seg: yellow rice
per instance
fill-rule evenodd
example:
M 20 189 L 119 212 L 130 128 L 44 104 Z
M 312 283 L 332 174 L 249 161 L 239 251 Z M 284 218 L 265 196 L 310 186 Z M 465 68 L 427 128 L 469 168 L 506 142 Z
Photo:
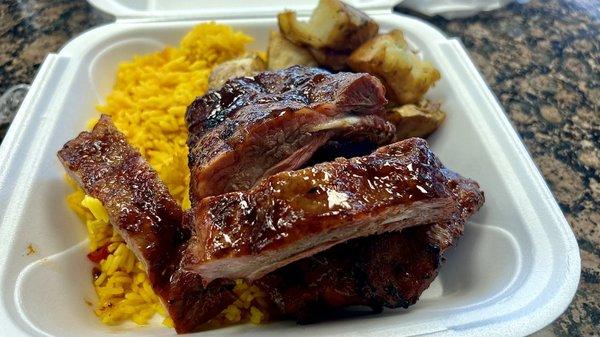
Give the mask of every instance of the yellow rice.
M 177 201 L 186 209 L 190 207 L 188 192 L 189 176 L 187 165 L 187 132 L 184 119 L 186 108 L 196 96 L 202 95 L 207 89 L 207 82 L 210 71 L 215 65 L 243 54 L 248 43 L 252 41 L 250 37 L 227 26 L 214 23 L 205 23 L 197 26 L 182 39 L 178 47 L 167 47 L 163 51 L 139 56 L 120 64 L 112 92 L 106 98 L 106 104 L 96 107 L 100 112 L 110 115 L 118 129 L 124 133 L 131 144 L 137 148 L 157 172 Z M 141 325 L 146 324 L 157 313 L 165 317 L 163 324 L 169 326 L 173 324 L 165 309 L 152 289 L 142 265 L 128 248 L 123 240 L 113 229 L 109 223 L 107 214 L 100 201 L 84 194 L 73 182 L 69 181 L 75 189 L 67 198 L 68 205 L 85 221 L 89 239 L 89 252 L 108 245 L 109 256 L 100 262 L 93 283 L 98 299 L 94 312 L 103 323 L 113 325 L 129 320 Z M 266 319 L 264 294 L 257 288 L 237 279 L 234 291 L 239 298 L 209 324 L 215 326 L 244 321 L 250 321 L 257 324 Z M 89 126 L 95 124 L 93 119 Z

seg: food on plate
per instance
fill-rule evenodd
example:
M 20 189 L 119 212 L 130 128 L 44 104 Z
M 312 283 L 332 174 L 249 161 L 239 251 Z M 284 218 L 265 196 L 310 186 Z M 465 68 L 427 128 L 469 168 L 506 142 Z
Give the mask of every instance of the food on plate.
M 459 207 L 450 221 L 408 228 L 401 231 L 351 240 L 277 270 L 256 281 L 257 285 L 266 292 L 275 307 L 270 314 L 280 317 L 292 317 L 304 323 L 325 320 L 335 309 L 358 305 L 371 307 L 375 312 L 380 312 L 383 307 L 395 308 L 408 306 L 414 304 L 435 278 L 443 261 L 445 253 L 462 235 L 465 222 L 483 205 L 484 197 L 478 186 L 474 181 L 450 174 L 448 180 Z
M 215 316 L 235 300 L 235 296 L 232 292 L 233 282 L 213 283 L 207 288 L 202 287 L 201 280 L 198 276 L 179 269 L 180 249 L 189 237 L 189 233 L 182 225 L 182 210 L 172 197 L 156 173 L 136 149 L 129 145 L 123 134 L 116 129 L 108 116 L 102 116 L 91 132 L 82 132 L 79 136 L 65 144 L 58 155 L 66 170 L 87 194 L 101 201 L 112 224 L 136 256 L 143 264 L 153 288 L 167 308 L 177 330 L 181 332 L 191 331 Z
M 199 274 L 207 285 L 215 279 L 240 279 L 255 280 L 294 261 L 314 254 L 351 239 L 403 229 L 412 226 L 451 220 L 459 206 L 449 185 L 459 194 L 462 188 L 450 183 L 449 177 L 454 178 L 432 153 L 422 139 L 413 138 L 380 148 L 371 155 L 323 163 L 297 171 L 280 172 L 265 179 L 248 191 L 229 193 L 203 199 L 188 213 L 188 226 L 192 231 L 192 237 L 183 258 L 185 268 Z
M 384 307 L 407 307 L 415 302 L 436 276 L 445 251 L 461 236 L 466 221 L 485 201 L 477 183 L 445 168 L 421 138 L 433 133 L 446 117 L 438 103 L 430 103 L 421 97 L 440 78 L 439 72 L 409 49 L 400 30 L 377 36 L 379 26 L 363 12 L 336 0 L 321 0 L 308 23 L 299 22 L 291 11 L 278 15 L 280 32 L 271 32 L 267 56 L 258 51 L 247 53 L 244 46 L 253 39 L 226 26 L 213 23 L 201 23 L 182 39 L 180 46 L 136 58 L 120 65 L 114 89 L 100 110 L 103 114 L 89 132 L 83 132 L 63 146 L 58 155 L 77 188 L 68 198 L 69 205 L 86 221 L 90 240 L 89 259 L 96 264 L 92 280 L 100 301 L 94 310 L 104 324 L 115 324 L 128 319 L 143 325 L 157 312 L 167 317 L 163 323 L 185 333 L 246 321 L 260 323 L 272 318 L 291 317 L 303 323 L 325 319 L 333 310 L 359 304 L 379 311 Z
M 343 73 L 333 74 L 321 69 L 297 66 L 273 72 L 263 72 L 256 76 L 230 79 L 219 91 L 212 91 L 190 103 L 186 116 L 189 131 L 188 144 L 190 150 L 189 163 L 191 174 L 190 195 L 193 205 L 202 198 L 227 192 L 244 190 L 253 186 L 259 179 L 281 171 L 296 169 L 306 162 L 316 150 L 338 134 L 347 134 L 355 130 L 364 133 L 364 127 L 375 126 L 373 133 L 379 134 L 383 131 L 378 126 L 383 126 L 391 141 L 394 127 L 380 117 L 384 114 L 385 99 L 383 86 L 373 75 L 357 73 Z M 380 118 L 382 123 L 371 123 L 372 118 Z M 331 124 L 342 119 L 347 123 Z
M 286 11 L 278 15 L 278 22 L 281 36 L 273 35 L 286 46 L 283 50 L 290 50 L 290 54 L 296 56 L 303 65 L 310 59 L 314 59 L 318 65 L 334 71 L 343 71 L 350 67 L 353 71 L 370 73 L 380 78 L 386 87 L 388 98 L 398 104 L 416 103 L 423 95 L 440 77 L 440 73 L 431 63 L 422 60 L 410 49 L 401 30 L 397 29 L 385 34 L 377 35 L 379 28 L 377 24 L 364 13 L 338 0 L 321 0 L 308 22 L 297 21 L 296 12 Z M 312 58 L 308 58 L 307 51 L 311 54 Z
M 310 66 L 312 67 L 318 65 L 314 58 L 308 50 L 291 42 L 282 36 L 280 32 L 275 30 L 270 32 L 267 54 L 268 70 L 278 70 L 290 67 L 296 65 Z
M 385 118 L 392 122 L 396 127 L 396 139 L 399 140 L 414 137 L 420 137 L 425 138 L 434 132 L 443 122 L 446 116 L 445 112 L 440 109 L 441 104 L 429 102 L 423 98 L 418 104 L 409 104 L 389 109 Z
M 208 82 L 208 89 L 219 89 L 228 80 L 235 77 L 252 76 L 261 71 L 266 70 L 266 63 L 260 56 L 258 53 L 250 53 L 239 58 L 224 62 L 214 67 L 210 74 Z
M 352 52 L 347 62 L 352 70 L 360 72 L 366 72 L 374 75 L 381 79 L 387 90 L 387 94 L 391 101 L 401 104 L 417 103 L 423 95 L 440 77 L 440 73 L 430 62 L 421 60 L 415 53 L 410 50 L 401 30 L 395 29 L 388 33 L 380 35 L 368 41 Z
M 210 23 L 201 23 L 186 34 L 178 47 L 168 47 L 158 52 L 137 56 L 119 65 L 114 86 L 105 103 L 98 107 L 99 111 L 110 116 L 117 128 L 124 133 L 129 143 L 139 151 L 157 173 L 177 202 L 184 209 L 189 208 L 189 174 L 187 158 L 188 150 L 186 145 L 187 129 L 184 116 L 188 104 L 207 90 L 209 71 L 219 63 L 242 56 L 246 52 L 245 47 L 252 39 L 248 36 L 225 25 Z M 97 262 L 91 272 L 94 289 L 97 295 L 97 301 L 93 301 L 93 311 L 102 323 L 112 325 L 130 321 L 140 325 L 146 325 L 156 313 L 165 316 L 164 325 L 173 327 L 173 322 L 151 285 L 143 265 L 134 255 L 118 233 L 113 228 L 100 201 L 88 196 L 70 180 L 75 189 L 67 198 L 69 207 L 85 221 L 89 239 L 89 251 Z M 260 289 L 238 279 L 233 290 L 237 299 L 210 322 L 217 326 L 247 321 L 258 323 L 268 318 Z
M 185 35 L 178 46 L 143 55 L 135 56 L 130 60 L 119 64 L 112 91 L 108 94 L 104 103 L 97 107 L 100 113 L 109 115 L 118 129 L 124 132 L 129 142 L 139 150 L 157 172 L 177 201 L 185 208 L 189 208 L 188 192 L 189 174 L 187 167 L 187 130 L 185 119 L 186 108 L 197 96 L 205 93 L 208 86 L 208 75 L 213 67 L 223 62 L 240 57 L 247 52 L 246 47 L 253 39 L 249 36 L 228 26 L 214 23 L 204 23 L 198 25 Z
M 289 40 L 299 45 L 308 46 L 317 49 L 328 49 L 338 51 L 352 51 L 363 43 L 376 35 L 379 29 L 378 24 L 366 14 L 349 5 L 337 0 L 320 0 L 318 5 L 313 12 L 309 22 L 304 22 L 298 21 L 296 13 L 292 11 L 286 11 L 278 15 L 278 22 L 280 30 L 283 36 Z
M 303 170 L 275 175 L 245 194 L 256 198 L 244 198 L 241 192 L 206 198 L 187 217 L 191 219 L 187 225 L 182 224 L 182 211 L 150 166 L 115 127 L 107 116 L 102 116 L 91 132 L 83 132 L 60 149 L 58 156 L 68 172 L 88 194 L 101 201 L 111 222 L 146 268 L 151 284 L 166 306 L 177 331 L 181 333 L 197 330 L 235 301 L 233 278 L 242 277 L 253 280 L 302 257 L 308 257 L 333 246 L 345 232 L 335 230 L 344 227 L 344 222 L 353 222 L 351 238 L 396 230 L 407 226 L 440 221 L 453 223 L 462 221 L 480 207 L 483 197 L 477 184 L 442 167 L 439 161 L 429 150 L 424 140 L 413 138 L 381 148 L 372 155 L 322 164 Z M 221 274 L 211 275 L 190 268 L 189 257 L 195 257 L 199 247 L 209 247 L 242 254 L 258 252 L 266 247 L 277 253 L 286 253 L 286 244 L 301 241 L 303 252 L 299 257 L 266 269 L 255 265 L 245 271 L 258 270 L 254 276 L 250 273 L 238 274 L 230 272 L 250 262 L 242 256 L 240 261 L 229 261 L 217 267 Z M 390 294 L 390 283 L 381 284 L 378 276 L 390 280 L 389 275 L 369 274 L 369 297 L 361 298 L 360 303 L 372 306 L 407 306 L 410 300 L 395 293 Z M 279 289 L 272 284 L 279 277 L 276 273 L 257 283 L 266 285 L 271 294 Z M 429 280 L 436 271 L 437 265 L 425 267 L 431 272 L 422 280 Z M 212 244 L 196 238 L 204 230 L 204 238 L 215 238 Z M 437 237 L 452 241 L 452 233 L 444 235 L 443 228 Z M 305 319 L 310 312 L 287 312 Z M 306 218 L 309 226 L 297 226 L 299 218 Z M 320 240 L 315 238 L 315 228 L 326 234 Z M 334 303 L 348 305 L 361 296 L 357 295 L 347 302 Z M 217 225 L 207 231 L 206 224 L 212 222 Z M 209 260 L 223 258 L 214 254 Z M 390 279 L 404 285 L 402 279 Z M 417 286 L 417 293 L 426 288 Z M 275 303 L 285 310 L 281 301 Z M 397 203 L 411 206 L 398 207 Z M 285 283 L 280 289 L 287 290 Z
M 346 61 L 351 52 L 370 39 L 376 36 L 379 29 L 378 24 L 364 13 L 338 0 L 321 0 L 313 12 L 309 22 L 298 21 L 295 12 L 289 11 L 278 14 L 278 22 L 281 34 L 286 39 L 295 44 L 296 50 L 304 52 L 308 51 L 320 66 L 336 71 L 340 71 L 348 69 Z
M 181 207 L 174 200 L 155 172 L 141 156 L 139 152 L 128 144 L 123 134 L 115 128 L 108 116 L 102 116 L 91 132 L 83 132 L 76 138 L 66 143 L 58 153 L 58 157 L 68 173 L 88 195 L 100 200 L 107 212 L 109 219 L 145 267 L 153 284 L 163 283 L 160 279 L 161 272 L 171 266 L 164 265 L 169 258 L 166 252 L 172 250 L 161 245 L 176 246 L 183 236 L 180 232 L 182 213 Z

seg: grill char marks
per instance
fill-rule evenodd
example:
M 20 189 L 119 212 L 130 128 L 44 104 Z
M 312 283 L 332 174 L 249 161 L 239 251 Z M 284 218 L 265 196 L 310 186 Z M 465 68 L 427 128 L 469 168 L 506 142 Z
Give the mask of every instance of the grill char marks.
M 88 194 L 100 200 L 106 209 L 112 224 L 146 268 L 151 284 L 167 308 L 178 332 L 188 332 L 196 330 L 203 323 L 220 313 L 224 308 L 236 299 L 230 289 L 232 285 L 225 282 L 216 282 L 204 289 L 200 277 L 179 269 L 181 249 L 190 234 L 181 226 L 182 218 L 182 210 L 172 197 L 155 172 L 141 156 L 138 151 L 128 144 L 124 136 L 114 126 L 109 117 L 103 115 L 91 132 L 83 132 L 76 138 L 66 143 L 58 153 L 58 157 L 68 172 Z
M 360 125 L 357 132 L 384 136 L 378 139 L 382 144 L 391 141 L 394 126 L 380 117 L 386 103 L 384 86 L 374 77 L 367 74 L 344 73 L 332 74 L 320 69 L 297 66 L 274 72 L 263 72 L 253 77 L 243 77 L 231 79 L 220 89 L 198 98 L 187 108 L 186 119 L 189 131 L 188 144 L 190 149 L 189 162 L 191 173 L 191 194 L 192 204 L 196 204 L 202 198 L 227 192 L 245 190 L 251 187 L 263 176 L 281 171 L 297 169 L 321 146 L 338 133 L 351 134 L 355 128 L 348 124 L 324 129 L 318 126 L 351 116 L 379 118 L 378 122 L 369 121 L 365 122 L 355 121 L 354 125 Z M 297 155 L 299 151 L 304 155 L 294 160 L 288 159 Z
M 462 234 L 466 220 L 481 207 L 484 201 L 483 193 L 475 182 L 447 171 L 449 186 L 453 191 L 453 196 L 460 206 L 451 221 L 409 228 L 402 231 L 352 240 L 310 257 L 301 260 L 279 269 L 255 282 L 271 299 L 275 312 L 282 316 L 293 317 L 303 324 L 325 319 L 338 309 L 354 305 L 370 306 L 375 312 L 385 308 L 407 307 L 415 303 L 423 291 L 427 289 L 436 276 L 445 252 L 451 247 Z
M 453 195 L 447 171 L 429 149 L 424 140 L 414 138 L 383 147 L 368 156 L 338 160 L 291 172 L 283 172 L 267 178 L 247 192 L 234 192 L 204 199 L 191 210 L 190 219 L 192 237 L 183 258 L 184 267 L 200 274 L 205 282 L 220 278 L 240 278 L 257 279 L 274 270 L 304 257 L 312 255 L 350 239 L 397 230 L 411 226 L 450 220 L 459 207 Z

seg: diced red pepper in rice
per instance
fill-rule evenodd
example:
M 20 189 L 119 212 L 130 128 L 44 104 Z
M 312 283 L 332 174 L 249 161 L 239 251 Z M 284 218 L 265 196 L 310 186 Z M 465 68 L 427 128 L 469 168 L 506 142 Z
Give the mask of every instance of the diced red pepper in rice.
M 108 249 L 108 245 L 105 245 L 101 247 L 92 252 L 88 253 L 87 256 L 89 260 L 95 263 L 100 263 L 102 260 L 107 258 L 110 253 Z

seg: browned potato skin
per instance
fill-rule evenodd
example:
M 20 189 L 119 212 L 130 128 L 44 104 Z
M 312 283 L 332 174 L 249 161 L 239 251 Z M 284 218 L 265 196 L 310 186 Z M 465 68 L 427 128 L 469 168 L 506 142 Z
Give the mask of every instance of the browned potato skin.
M 379 28 L 378 24 L 367 15 L 359 10 L 338 0 L 321 0 L 312 15 L 311 20 L 308 24 L 299 22 L 295 12 L 288 11 L 278 14 L 278 21 L 280 30 L 287 39 L 297 44 L 309 46 L 316 49 L 328 49 L 333 51 L 350 52 L 368 40 L 377 35 Z M 318 17 L 325 20 L 312 20 Z
M 335 51 L 324 49 L 320 49 L 310 48 L 309 50 L 312 55 L 316 61 L 319 65 L 334 71 L 341 71 L 346 70 L 349 68 L 346 62 L 349 55 L 345 53 L 340 53 Z
M 271 31 L 269 41 L 267 54 L 268 56 L 268 70 L 277 70 L 287 68 L 294 65 L 301 65 L 313 67 L 318 66 L 317 62 L 310 52 L 304 48 L 296 45 L 285 38 L 277 31 Z
M 396 141 L 414 137 L 424 138 L 432 134 L 443 122 L 446 116 L 445 112 L 440 109 L 440 103 L 431 103 L 426 100 L 423 100 L 416 105 L 412 104 L 405 105 L 388 110 L 386 117 L 391 122 L 396 125 Z
M 224 62 L 214 67 L 209 76 L 208 85 L 210 91 L 222 87 L 228 79 L 236 77 L 251 76 L 258 72 L 266 70 L 266 64 L 261 57 L 256 52 L 239 58 Z
M 402 31 L 394 30 L 389 33 L 380 35 L 368 41 L 353 52 L 346 61 L 352 70 L 359 72 L 366 72 L 376 76 L 383 82 L 387 90 L 387 95 L 390 100 L 399 104 L 417 103 L 423 95 L 440 77 L 439 71 L 429 62 L 420 60 L 413 52 L 409 50 Z

